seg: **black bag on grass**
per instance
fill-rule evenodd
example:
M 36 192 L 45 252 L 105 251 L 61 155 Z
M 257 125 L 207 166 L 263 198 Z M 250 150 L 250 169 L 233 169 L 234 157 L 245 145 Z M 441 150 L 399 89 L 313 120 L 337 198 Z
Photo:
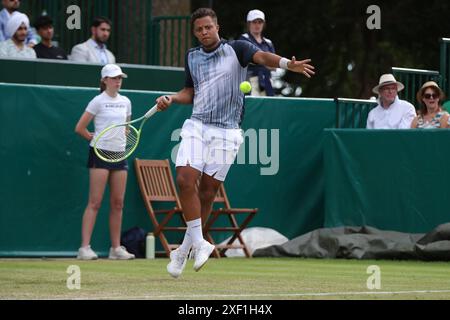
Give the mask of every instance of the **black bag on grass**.
M 121 240 L 121 244 L 126 248 L 128 252 L 134 254 L 136 258 L 145 258 L 145 249 L 146 231 L 139 227 L 134 227 L 122 233 Z

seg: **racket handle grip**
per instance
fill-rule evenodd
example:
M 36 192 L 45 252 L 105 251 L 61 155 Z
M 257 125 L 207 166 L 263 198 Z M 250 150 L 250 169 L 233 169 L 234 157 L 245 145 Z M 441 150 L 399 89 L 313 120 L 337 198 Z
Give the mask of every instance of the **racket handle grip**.
M 148 118 L 155 114 L 158 110 L 157 105 L 155 105 L 143 116 L 146 118 Z
M 150 117 L 156 113 L 158 111 L 157 104 L 155 104 L 144 116 L 146 119 Z M 168 100 L 170 99 L 166 96 L 164 96 L 166 100 Z

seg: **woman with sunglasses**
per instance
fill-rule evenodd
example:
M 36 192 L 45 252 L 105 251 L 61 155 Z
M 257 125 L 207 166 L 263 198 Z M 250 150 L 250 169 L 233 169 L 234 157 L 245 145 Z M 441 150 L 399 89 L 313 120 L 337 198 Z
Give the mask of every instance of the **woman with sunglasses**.
M 436 82 L 432 81 L 427 81 L 418 92 L 416 96 L 419 103 L 421 103 L 421 107 L 418 112 L 418 116 L 414 119 L 411 125 L 411 128 L 433 129 L 434 128 L 446 128 L 449 118 L 449 113 L 443 110 L 442 103 L 445 99 L 445 95 Z

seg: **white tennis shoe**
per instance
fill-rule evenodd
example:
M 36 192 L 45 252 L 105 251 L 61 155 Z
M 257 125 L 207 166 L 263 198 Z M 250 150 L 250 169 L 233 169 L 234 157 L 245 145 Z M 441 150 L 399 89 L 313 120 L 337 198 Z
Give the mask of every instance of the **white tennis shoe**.
M 199 245 L 193 247 L 194 253 L 194 269 L 196 272 L 200 270 L 202 268 L 209 258 L 209 257 L 215 248 L 216 247 L 204 239 Z
M 88 246 L 79 248 L 78 253 L 77 259 L 82 260 L 94 260 L 98 259 L 98 257 L 96 253 L 92 250 L 90 245 Z
M 127 260 L 134 259 L 135 257 L 135 255 L 128 252 L 124 246 L 119 246 L 121 247 L 113 248 L 111 246 L 109 254 L 109 259 L 118 260 Z
M 177 249 L 170 252 L 170 262 L 167 266 L 167 270 L 170 275 L 175 278 L 178 278 L 181 274 L 182 273 L 187 261 L 188 255 L 189 254 L 185 253 L 178 249 Z

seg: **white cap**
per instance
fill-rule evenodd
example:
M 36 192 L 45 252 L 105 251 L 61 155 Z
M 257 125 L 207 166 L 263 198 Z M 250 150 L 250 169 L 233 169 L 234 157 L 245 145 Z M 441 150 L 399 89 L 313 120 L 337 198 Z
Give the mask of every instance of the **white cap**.
M 104 66 L 101 71 L 101 75 L 102 79 L 106 77 L 110 77 L 111 78 L 119 76 L 122 76 L 123 78 L 127 78 L 127 74 L 123 73 L 120 67 L 114 64 L 108 64 Z
M 261 11 L 257 9 L 255 9 L 250 11 L 249 10 L 247 17 L 247 22 L 249 22 L 253 21 L 257 19 L 261 19 L 261 20 L 265 21 L 265 14 Z

